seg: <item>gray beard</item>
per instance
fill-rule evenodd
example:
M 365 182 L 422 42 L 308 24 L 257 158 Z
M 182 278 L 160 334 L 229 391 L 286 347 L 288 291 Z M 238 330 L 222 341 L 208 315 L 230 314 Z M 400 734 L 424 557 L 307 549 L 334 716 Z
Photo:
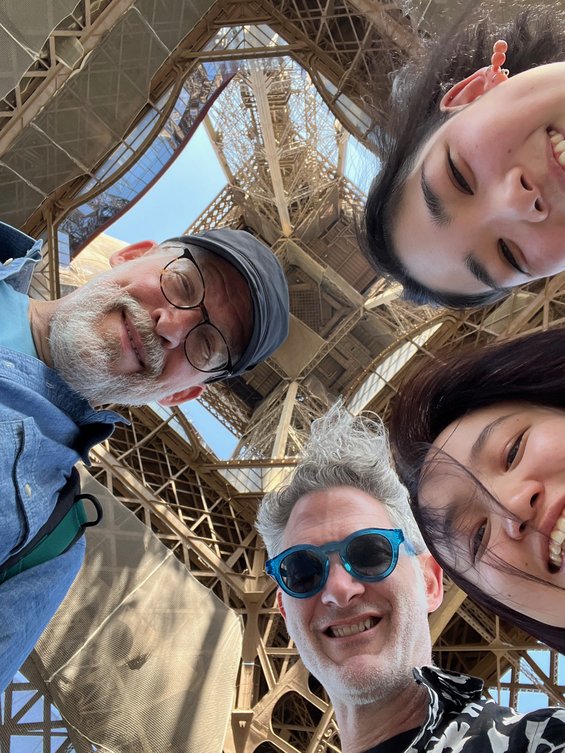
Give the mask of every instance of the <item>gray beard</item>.
M 398 600 L 394 607 L 395 619 L 389 639 L 376 656 L 378 661 L 374 664 L 370 662 L 365 666 L 337 667 L 314 646 L 303 633 L 302 624 L 295 623 L 292 609 L 287 609 L 287 631 L 294 641 L 304 665 L 324 686 L 335 706 L 340 702 L 353 705 L 364 705 L 379 702 L 388 702 L 408 687 L 414 686 L 413 667 L 431 663 L 431 650 L 424 576 L 419 565 L 414 563 L 414 577 L 419 583 L 418 589 L 408 598 Z M 357 607 L 360 613 L 362 606 L 371 607 L 369 603 Z
M 118 285 L 99 276 L 80 288 L 67 298 L 62 300 L 51 322 L 49 341 L 54 368 L 71 387 L 94 405 L 116 403 L 122 405 L 142 405 L 167 396 L 158 380 L 164 368 L 164 351 L 153 330 L 153 322 L 141 305 Z M 126 375 L 113 373 L 113 365 L 121 354 L 121 345 L 119 341 L 110 342 L 98 328 L 99 323 L 106 314 L 118 310 L 125 310 L 140 336 L 146 357 L 144 371 Z
M 297 648 L 305 666 L 322 683 L 335 706 L 339 702 L 357 706 L 381 702 L 389 703 L 391 699 L 400 694 L 406 687 L 414 685 L 413 670 L 415 664 L 407 660 L 405 653 L 406 645 L 403 638 L 394 652 L 387 651 L 387 667 L 379 666 L 337 668 L 326 663 L 309 651 L 304 651 L 297 641 Z

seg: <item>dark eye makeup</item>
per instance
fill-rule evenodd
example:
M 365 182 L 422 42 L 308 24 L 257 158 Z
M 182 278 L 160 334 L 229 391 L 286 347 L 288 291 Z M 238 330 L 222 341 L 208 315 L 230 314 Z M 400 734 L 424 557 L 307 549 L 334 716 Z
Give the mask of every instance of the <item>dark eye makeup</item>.
M 517 271 L 522 274 L 526 276 L 530 276 L 519 264 L 507 244 L 501 239 L 499 241 L 499 247 L 502 255 L 509 265 Z
M 459 190 L 469 195 L 473 195 L 473 191 L 463 176 L 454 163 L 451 156 L 450 152 L 448 150 L 447 155 L 447 160 L 450 173 Z
M 511 468 L 515 461 L 520 449 L 525 432 L 522 432 L 515 440 L 510 447 L 507 453 L 505 459 L 505 463 L 506 469 Z
M 487 521 L 483 520 L 473 535 L 471 540 L 472 558 L 474 564 L 478 560 L 486 548 L 486 537 Z

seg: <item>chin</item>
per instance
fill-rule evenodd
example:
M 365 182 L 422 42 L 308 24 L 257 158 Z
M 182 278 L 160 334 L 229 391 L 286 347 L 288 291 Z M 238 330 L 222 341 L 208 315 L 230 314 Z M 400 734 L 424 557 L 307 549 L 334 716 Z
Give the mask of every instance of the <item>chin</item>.
M 362 661 L 348 663 L 347 667 L 341 667 L 339 671 L 335 671 L 331 681 L 325 685 L 330 697 L 334 695 L 344 701 L 357 705 L 363 705 L 377 702 L 397 694 L 404 688 L 414 683 L 411 667 L 403 670 L 399 667 L 380 667 L 374 664 L 369 664 L 367 658 Z

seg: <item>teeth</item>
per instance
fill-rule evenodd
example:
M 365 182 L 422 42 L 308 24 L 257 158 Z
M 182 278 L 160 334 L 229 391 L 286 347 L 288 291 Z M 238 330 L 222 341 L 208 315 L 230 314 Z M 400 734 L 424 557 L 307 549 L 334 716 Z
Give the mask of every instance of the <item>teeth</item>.
M 377 623 L 377 619 L 370 617 L 372 618 L 367 618 L 363 621 L 357 624 L 337 626 L 330 628 L 329 632 L 334 637 L 345 637 L 363 632 L 371 628 Z
M 565 548 L 564 544 L 565 540 L 565 511 L 564 511 L 554 527 L 550 535 L 549 548 L 549 562 L 557 568 L 561 568 L 565 554 Z
M 565 166 L 565 137 L 560 133 L 552 129 L 547 132 L 553 145 L 553 150 L 556 157 L 560 165 Z

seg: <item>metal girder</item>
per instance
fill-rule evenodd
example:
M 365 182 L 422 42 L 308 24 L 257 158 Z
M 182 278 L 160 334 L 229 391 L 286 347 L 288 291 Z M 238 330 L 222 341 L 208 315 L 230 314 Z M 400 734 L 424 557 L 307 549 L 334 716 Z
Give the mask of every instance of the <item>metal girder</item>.
M 531 285 L 499 305 L 477 312 L 445 313 L 407 307 L 399 297 L 400 289 L 377 278 L 362 257 L 356 244 L 354 217 L 362 208 L 364 196 L 345 177 L 347 119 L 339 109 L 340 96 L 376 115 L 368 66 L 376 54 L 399 65 L 418 43 L 406 19 L 392 5 L 359 0 L 276 0 L 219 0 L 197 24 L 157 72 L 147 96 L 152 102 L 202 60 L 236 60 L 241 51 L 211 42 L 222 28 L 266 23 L 288 42 L 279 48 L 261 46 L 245 49 L 245 58 L 256 61 L 236 78 L 241 93 L 224 92 L 220 114 L 211 112 L 205 123 L 230 184 L 193 225 L 193 231 L 221 224 L 250 228 L 271 245 L 285 268 L 290 283 L 293 320 L 290 347 L 296 353 L 308 344 L 312 349 L 295 375 L 287 374 L 288 361 L 280 354 L 227 385 L 210 385 L 200 401 L 239 439 L 233 459 L 220 461 L 178 407 L 164 416 L 147 407 L 128 410 L 132 426 L 118 429 L 109 442 L 93 453 L 93 472 L 190 568 L 192 574 L 240 614 L 245 626 L 242 665 L 226 753 L 339 751 L 339 738 L 330 704 L 302 666 L 276 607 L 274 583 L 263 573 L 265 554 L 253 527 L 257 502 L 264 491 L 284 481 L 308 435 L 309 425 L 340 396 L 347 399 L 401 347 L 415 343 L 415 353 L 395 373 L 384 376 L 384 387 L 364 405 L 385 415 L 401 383 L 445 346 L 481 345 L 497 338 L 564 324 L 565 275 Z M 528 653 L 537 645 L 521 632 L 493 618 L 450 584 L 443 605 L 429 620 L 440 664 L 449 668 L 481 675 L 491 688 L 508 689 L 513 695 L 534 688 L 563 704 L 563 688 L 557 681 L 555 651 L 546 673 Z M 0 149 L 39 111 L 47 96 L 70 80 L 58 62 L 8 123 L 0 136 Z M 52 214 L 41 219 L 50 230 L 50 259 L 35 282 L 34 293 L 44 297 L 57 290 L 54 228 L 64 206 L 71 206 L 78 182 L 59 192 Z M 92 2 L 85 2 L 83 46 L 100 44 L 104 21 L 108 29 L 131 4 L 114 1 L 97 6 L 107 14 L 95 15 Z M 42 735 L 49 741 L 51 717 L 45 705 Z M 300 61 L 320 88 L 321 96 L 292 60 Z M 417 340 L 431 324 L 440 325 L 428 341 Z M 293 58 L 279 65 L 280 55 Z
M 52 43 L 46 47 L 47 63 L 43 63 L 39 68 L 30 70 L 17 85 L 13 95 L 15 104 L 7 106 L 6 97 L 0 107 L 0 155 L 4 154 L 14 139 L 25 127 L 29 125 L 44 106 L 65 83 L 90 52 L 97 47 L 101 39 L 133 4 L 136 0 L 112 0 L 103 4 L 96 0 L 83 0 L 79 7 L 83 6 L 83 14 L 79 17 L 77 27 L 66 30 L 54 30 L 51 37 Z M 80 56 L 73 66 L 66 65 L 57 54 L 57 45 L 54 39 L 75 39 Z
M 394 20 L 390 13 L 391 7 L 395 8 L 394 4 L 388 3 L 384 4 L 377 0 L 350 0 L 351 5 L 370 20 L 371 24 L 401 49 L 409 56 L 413 54 L 415 43 L 415 38 L 410 29 Z
M 267 77 L 256 62 L 252 61 L 250 65 L 250 78 L 259 119 L 258 124 L 264 147 L 264 152 L 272 184 L 272 189 L 281 227 L 282 234 L 287 237 L 291 235 L 292 229 L 284 187 L 279 159 L 279 147 L 276 140 L 272 122 L 268 98 L 268 82 Z

